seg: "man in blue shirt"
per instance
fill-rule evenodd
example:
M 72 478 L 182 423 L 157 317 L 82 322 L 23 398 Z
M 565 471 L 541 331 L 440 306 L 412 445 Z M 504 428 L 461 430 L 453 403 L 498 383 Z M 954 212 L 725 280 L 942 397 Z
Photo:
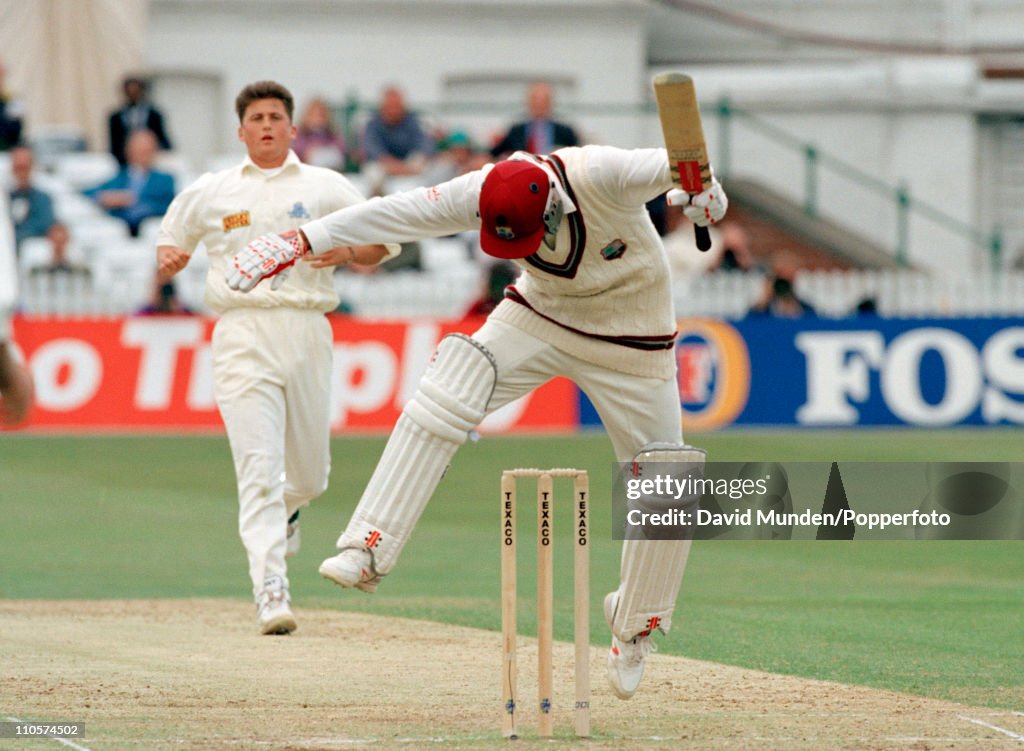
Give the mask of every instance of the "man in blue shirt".
M 418 175 L 422 171 L 434 150 L 433 139 L 422 126 L 417 116 L 407 109 L 402 92 L 394 87 L 388 87 L 383 93 L 377 112 L 366 126 L 363 137 L 363 155 L 365 163 L 378 163 L 387 175 L 398 176 Z

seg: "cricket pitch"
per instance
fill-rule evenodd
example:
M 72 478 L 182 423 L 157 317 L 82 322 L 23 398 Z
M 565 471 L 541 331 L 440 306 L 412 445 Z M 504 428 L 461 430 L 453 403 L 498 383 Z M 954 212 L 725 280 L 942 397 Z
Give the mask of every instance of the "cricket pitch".
M 295 608 L 300 629 L 289 637 L 262 637 L 256 631 L 253 606 L 236 600 L 192 599 L 186 600 L 82 601 L 0 600 L 2 682 L 0 686 L 0 720 L 84 721 L 87 734 L 70 745 L 54 739 L 0 739 L 0 748 L 21 751 L 71 748 L 110 751 L 145 749 L 283 749 L 290 751 L 353 749 L 509 749 L 551 748 L 551 742 L 536 738 L 536 641 L 520 637 L 521 738 L 513 742 L 501 738 L 500 633 L 447 625 L 350 613 L 338 611 Z M 975 708 L 880 690 L 776 675 L 658 654 L 649 656 L 645 680 L 632 701 L 616 700 L 604 680 L 604 648 L 592 648 L 592 739 L 579 741 L 572 736 L 572 644 L 555 643 L 555 726 L 558 745 L 608 749 L 807 749 L 1020 749 L 1024 738 L 1024 713 Z

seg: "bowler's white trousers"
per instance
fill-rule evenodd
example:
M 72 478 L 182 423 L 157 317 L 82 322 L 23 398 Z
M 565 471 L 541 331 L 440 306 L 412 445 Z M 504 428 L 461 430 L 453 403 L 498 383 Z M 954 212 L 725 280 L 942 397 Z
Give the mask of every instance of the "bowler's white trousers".
M 285 557 L 287 520 L 293 513 L 326 490 L 330 467 L 330 390 L 333 338 L 329 322 L 321 311 L 291 308 L 243 308 L 226 311 L 218 320 L 212 338 L 215 397 L 227 431 L 235 467 L 238 490 L 240 536 L 247 552 L 254 596 L 262 590 L 265 579 L 277 575 L 287 582 Z
M 492 412 L 557 376 L 565 376 L 575 382 L 593 403 L 611 440 L 617 461 L 628 464 L 646 446 L 652 443 L 681 444 L 683 439 L 678 385 L 675 379 L 646 378 L 622 373 L 598 366 L 564 352 L 530 334 L 501 321 L 490 319 L 472 336 L 494 355 L 498 373 L 496 387 L 487 410 Z M 668 632 L 691 545 L 690 540 L 626 540 L 623 545 L 620 574 L 619 605 L 611 630 L 621 639 L 629 640 L 639 632 L 655 628 Z

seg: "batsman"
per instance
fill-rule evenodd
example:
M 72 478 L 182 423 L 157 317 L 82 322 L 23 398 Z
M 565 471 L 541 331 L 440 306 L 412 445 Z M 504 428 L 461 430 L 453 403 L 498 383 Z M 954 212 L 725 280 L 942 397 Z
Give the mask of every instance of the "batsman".
M 437 185 L 375 199 L 337 211 L 286 234 L 262 236 L 237 255 L 229 269 L 228 286 L 244 291 L 331 247 L 375 243 L 399 243 L 479 229 L 481 249 L 493 257 L 515 261 L 524 272 L 505 291 L 504 299 L 472 336 L 454 334 L 442 339 L 412 399 L 405 405 L 353 516 L 337 542 L 338 554 L 322 562 L 320 574 L 342 586 L 373 592 L 393 568 L 414 527 L 458 448 L 486 415 L 560 375 L 573 380 L 595 404 L 620 462 L 667 461 L 703 462 L 703 451 L 684 445 L 674 353 L 676 326 L 667 259 L 644 204 L 665 192 L 699 226 L 721 221 L 728 201 L 718 181 L 695 195 L 674 189 L 665 148 L 628 149 L 591 145 L 562 149 L 545 156 L 517 152 L 507 160 Z M 610 685 L 620 698 L 629 699 L 639 686 L 653 631 L 667 632 L 689 553 L 689 540 L 627 539 L 622 546 L 620 586 L 604 598 L 604 611 L 613 636 L 607 663 Z

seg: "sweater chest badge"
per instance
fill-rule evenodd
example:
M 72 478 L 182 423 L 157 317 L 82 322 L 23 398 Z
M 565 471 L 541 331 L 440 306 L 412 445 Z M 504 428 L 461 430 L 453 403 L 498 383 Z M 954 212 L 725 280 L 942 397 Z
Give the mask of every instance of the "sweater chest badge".
M 289 217 L 297 219 L 310 219 L 311 216 L 302 202 L 298 201 L 293 205 L 288 213 Z
M 250 213 L 247 209 L 233 214 L 222 217 L 222 228 L 226 232 L 244 227 L 251 226 L 251 220 Z
M 616 239 L 601 249 L 600 253 L 605 260 L 609 261 L 617 259 L 623 256 L 627 249 L 627 245 L 622 239 Z

